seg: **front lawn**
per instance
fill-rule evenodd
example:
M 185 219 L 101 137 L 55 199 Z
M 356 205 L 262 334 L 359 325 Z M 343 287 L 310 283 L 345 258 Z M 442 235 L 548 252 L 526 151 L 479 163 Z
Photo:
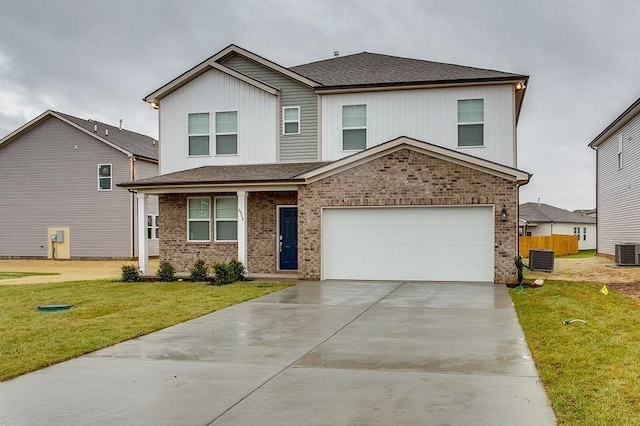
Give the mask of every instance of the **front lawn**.
M 26 272 L 0 272 L 0 280 L 5 279 L 10 279 L 21 278 L 31 276 L 43 276 L 58 275 L 60 274 L 54 273 L 48 273 Z
M 628 296 L 611 291 L 606 295 L 601 292 L 603 284 L 561 281 L 545 281 L 542 288 L 517 288 L 510 291 L 521 324 L 541 378 L 556 413 L 559 424 L 603 425 L 607 424 L 640 425 L 640 323 L 640 309 L 637 303 Z M 565 320 L 584 319 L 587 323 L 576 322 L 566 325 Z
M 288 287 L 290 284 L 271 284 L 246 282 L 223 286 L 214 286 L 201 283 L 182 282 L 164 283 L 123 283 L 107 280 L 12 286 L 0 286 L 0 298 L 2 305 L 0 312 L 0 381 L 136 337 L 251 299 Z M 73 304 L 72 308 L 66 311 L 52 312 L 37 311 L 37 306 L 51 304 Z

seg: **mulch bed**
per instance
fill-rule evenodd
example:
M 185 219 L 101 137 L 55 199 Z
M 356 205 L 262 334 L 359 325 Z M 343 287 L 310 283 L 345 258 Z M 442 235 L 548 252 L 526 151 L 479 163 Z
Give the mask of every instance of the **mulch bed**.
M 606 284 L 608 288 L 624 294 L 626 294 L 640 301 L 640 282 L 635 283 L 614 283 Z

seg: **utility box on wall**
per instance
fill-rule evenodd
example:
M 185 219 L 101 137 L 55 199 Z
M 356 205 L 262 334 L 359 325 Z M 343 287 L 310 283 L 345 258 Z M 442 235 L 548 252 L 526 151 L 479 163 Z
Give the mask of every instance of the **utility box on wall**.
M 70 227 L 49 227 L 47 230 L 47 238 L 48 242 L 47 251 L 47 258 L 52 259 L 70 259 Z

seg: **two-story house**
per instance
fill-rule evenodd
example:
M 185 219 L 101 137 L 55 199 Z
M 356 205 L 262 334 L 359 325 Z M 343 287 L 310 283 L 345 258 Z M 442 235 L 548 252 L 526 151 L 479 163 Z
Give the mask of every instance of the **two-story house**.
M 596 151 L 596 190 L 597 228 L 597 250 L 598 254 L 614 257 L 617 244 L 634 243 L 640 243 L 640 97 L 606 127 L 602 132 L 591 141 L 589 146 Z M 640 263 L 639 255 L 634 263 Z
M 135 194 L 117 186 L 119 182 L 158 175 L 158 145 L 156 139 L 116 126 L 49 110 L 28 122 L 0 140 L 0 257 L 73 259 L 84 258 L 132 258 L 138 255 L 138 218 Z M 140 236 L 146 248 L 146 255 L 159 255 L 157 198 L 152 196 L 140 224 L 146 229 Z
M 207 262 L 240 259 L 251 273 L 266 274 L 293 271 L 302 279 L 337 279 L 513 282 L 517 277 L 513 259 L 518 251 L 518 187 L 528 182 L 530 175 L 516 168 L 516 128 L 528 79 L 525 75 L 369 53 L 359 53 L 287 68 L 232 44 L 148 95 L 144 100 L 159 111 L 161 176 L 122 184 L 137 191 L 143 217 L 146 196 L 159 195 L 161 235 L 160 257 L 185 272 L 199 257 Z M 139 262 L 143 272 L 148 266 L 143 255 Z

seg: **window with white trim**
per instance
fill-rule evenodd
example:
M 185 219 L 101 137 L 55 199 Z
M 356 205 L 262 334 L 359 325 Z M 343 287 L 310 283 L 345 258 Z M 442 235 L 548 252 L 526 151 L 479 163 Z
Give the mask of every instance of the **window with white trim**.
M 210 197 L 189 197 L 187 200 L 188 242 L 201 242 L 210 241 L 210 228 L 211 216 Z
M 190 113 L 188 116 L 188 156 L 206 156 L 210 155 L 210 122 L 209 113 Z
M 484 146 L 484 99 L 465 99 L 463 100 L 458 100 L 458 147 L 479 147 Z
M 622 134 L 618 136 L 618 153 L 617 157 L 618 161 L 618 169 L 622 169 L 623 167 L 623 138 Z
M 97 168 L 98 170 L 98 190 L 103 191 L 107 191 L 112 190 L 112 164 L 98 164 Z
M 300 134 L 300 107 L 283 107 L 282 118 L 283 116 L 282 133 L 283 135 Z
M 238 201 L 237 197 L 215 197 L 215 241 L 237 241 L 237 227 L 238 205 Z
M 586 241 L 587 237 L 587 228 L 585 228 L 587 227 L 583 228 L 583 241 Z
M 366 105 L 342 105 L 342 149 L 345 151 L 357 151 L 366 149 L 367 117 Z
M 151 240 L 155 240 L 159 239 L 159 237 L 158 214 L 154 215 L 149 214 L 148 216 L 147 214 L 147 239 Z
M 574 227 L 574 235 L 578 237 L 578 242 L 580 239 L 580 227 Z
M 238 122 L 237 111 L 227 111 L 225 112 L 216 112 L 216 121 L 215 125 L 216 135 L 216 155 L 234 155 L 238 154 L 238 147 L 237 143 L 238 133 Z

